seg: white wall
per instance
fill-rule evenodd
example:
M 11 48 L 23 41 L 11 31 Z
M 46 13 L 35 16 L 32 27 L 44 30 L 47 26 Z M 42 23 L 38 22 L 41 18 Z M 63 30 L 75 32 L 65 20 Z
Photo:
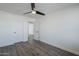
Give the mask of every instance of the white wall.
M 9 13 L 8 12 L 0 11 L 0 47 L 10 45 L 17 42 L 23 41 L 27 41 L 28 39 L 27 40 L 28 36 L 27 27 L 28 29 L 27 25 L 28 27 L 28 20 L 33 21 L 31 20 L 35 20 L 27 17 L 24 17 L 22 16 Z M 15 34 L 15 32 L 16 32 L 16 33 Z
M 79 6 L 72 6 L 74 7 L 70 7 L 63 9 L 60 10 L 45 16 L 43 18 L 39 19 L 40 21 L 40 30 L 39 28 L 40 32 L 40 40 L 47 43 L 58 47 L 72 52 L 78 54 L 79 54 Z

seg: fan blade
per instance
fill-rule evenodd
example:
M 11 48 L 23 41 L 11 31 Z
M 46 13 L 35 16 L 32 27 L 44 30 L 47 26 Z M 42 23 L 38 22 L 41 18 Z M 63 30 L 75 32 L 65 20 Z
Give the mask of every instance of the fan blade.
M 24 15 L 27 14 L 31 13 L 33 11 L 29 11 L 31 12 L 24 13 Z
M 36 10 L 36 14 L 45 15 L 44 13 L 37 11 Z
M 35 3 L 31 3 L 31 7 L 33 11 L 35 7 Z

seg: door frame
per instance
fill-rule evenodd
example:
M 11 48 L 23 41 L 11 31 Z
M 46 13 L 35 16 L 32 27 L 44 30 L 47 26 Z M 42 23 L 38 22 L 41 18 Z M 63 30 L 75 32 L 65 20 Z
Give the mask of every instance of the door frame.
M 30 21 L 28 21 L 28 29 L 27 27 L 28 33 L 28 42 L 29 40 L 29 24 L 33 24 L 34 25 L 34 22 Z M 34 34 L 34 30 L 35 26 L 34 26 L 33 31 Z

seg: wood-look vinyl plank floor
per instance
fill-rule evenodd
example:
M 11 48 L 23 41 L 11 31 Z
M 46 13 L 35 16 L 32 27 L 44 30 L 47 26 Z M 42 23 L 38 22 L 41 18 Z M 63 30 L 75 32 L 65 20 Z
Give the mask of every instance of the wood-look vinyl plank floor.
M 37 42 L 35 43 L 39 43 L 37 44 L 46 49 L 48 49 L 49 52 L 53 54 L 55 55 L 62 56 L 73 56 L 74 55 L 75 57 L 75 54 L 72 53 L 61 49 L 54 46 L 49 45 L 45 43 L 34 40 Z M 54 53 L 55 53 L 56 54 L 54 54 Z
M 28 42 L 22 42 L 16 43 L 12 45 L 3 47 L 0 47 L 0 56 L 77 56 L 77 55 L 67 51 L 61 49 L 54 46 L 52 46 L 43 42 L 34 40 L 32 44 L 31 44 Z

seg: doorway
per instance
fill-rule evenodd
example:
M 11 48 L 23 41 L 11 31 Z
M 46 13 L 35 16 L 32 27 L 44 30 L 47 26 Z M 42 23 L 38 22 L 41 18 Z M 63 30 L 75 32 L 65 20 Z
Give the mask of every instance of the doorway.
M 34 35 L 34 23 L 32 22 L 28 22 L 28 41 L 29 43 L 33 43 Z

